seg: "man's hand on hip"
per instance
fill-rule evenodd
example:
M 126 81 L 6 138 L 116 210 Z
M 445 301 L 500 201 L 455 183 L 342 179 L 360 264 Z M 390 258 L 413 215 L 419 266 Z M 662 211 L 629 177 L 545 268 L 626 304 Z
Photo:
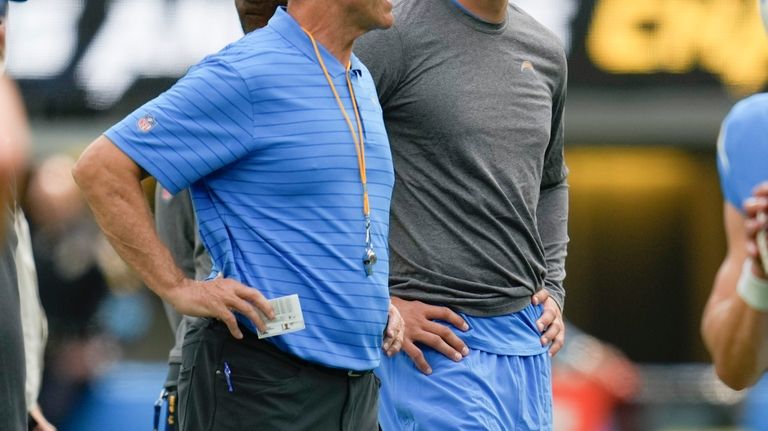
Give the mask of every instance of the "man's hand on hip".
M 446 307 L 433 306 L 417 301 L 408 301 L 392 296 L 392 302 L 400 312 L 405 323 L 405 334 L 403 342 L 403 350 L 414 362 L 417 368 L 425 374 L 431 374 L 432 370 L 422 351 L 417 345 L 418 343 L 434 349 L 451 359 L 458 362 L 465 356 L 469 354 L 469 349 L 460 338 L 453 333 L 451 329 L 432 320 L 440 320 L 448 323 L 463 331 L 468 329 L 467 323 L 456 313 Z
M 239 340 L 244 336 L 238 327 L 234 312 L 238 312 L 248 318 L 262 331 L 266 330 L 265 323 L 256 311 L 257 308 L 270 320 L 274 318 L 274 312 L 268 301 L 258 290 L 246 286 L 232 279 L 218 277 L 207 281 L 197 281 L 185 279 L 180 286 L 172 290 L 165 299 L 181 314 L 199 317 L 210 317 L 218 319 L 225 323 L 232 335 Z
M 541 289 L 532 296 L 532 304 L 536 305 L 543 304 L 543 313 L 536 323 L 539 330 L 542 334 L 541 341 L 542 345 L 550 344 L 549 355 L 554 357 L 564 345 L 565 335 L 565 327 L 560 308 L 554 300 L 550 296 L 547 290 Z
M 390 302 L 389 308 L 387 325 L 383 342 L 383 349 L 389 358 L 401 350 L 403 343 L 405 331 L 405 326 L 404 321 L 398 309 Z

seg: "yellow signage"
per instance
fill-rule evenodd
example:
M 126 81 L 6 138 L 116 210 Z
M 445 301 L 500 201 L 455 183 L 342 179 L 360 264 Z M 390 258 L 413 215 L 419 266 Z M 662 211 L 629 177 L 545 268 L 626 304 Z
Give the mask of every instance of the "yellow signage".
M 597 0 L 586 43 L 588 55 L 597 67 L 609 73 L 620 74 L 687 73 L 696 70 L 703 70 L 714 74 L 733 92 L 744 94 L 760 91 L 768 82 L 768 37 L 762 25 L 756 0 Z

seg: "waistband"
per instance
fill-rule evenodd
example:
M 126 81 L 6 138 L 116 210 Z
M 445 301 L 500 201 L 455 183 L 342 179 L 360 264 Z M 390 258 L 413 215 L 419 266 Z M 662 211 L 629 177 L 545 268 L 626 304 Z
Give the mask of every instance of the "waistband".
M 239 326 L 244 337 L 239 342 L 243 343 L 252 348 L 266 350 L 279 357 L 299 367 L 309 368 L 325 374 L 341 377 L 357 378 L 371 374 L 374 370 L 362 370 L 364 371 L 334 368 L 311 362 L 284 351 L 280 349 L 266 339 L 259 339 L 257 335 L 245 327 L 239 324 Z M 207 322 L 207 327 L 226 337 L 233 337 L 225 324 L 219 319 L 203 319 Z

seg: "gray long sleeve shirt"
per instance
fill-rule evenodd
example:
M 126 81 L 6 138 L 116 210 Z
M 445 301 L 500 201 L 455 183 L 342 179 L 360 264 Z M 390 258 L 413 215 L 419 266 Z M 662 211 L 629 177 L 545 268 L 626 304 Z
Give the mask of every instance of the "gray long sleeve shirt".
M 396 174 L 390 226 L 390 289 L 394 296 L 446 306 L 474 316 L 494 316 L 515 312 L 530 304 L 530 296 L 540 288 L 547 288 L 561 307 L 564 301 L 564 265 L 568 240 L 567 229 L 568 192 L 563 151 L 563 108 L 565 101 L 567 68 L 564 50 L 556 36 L 514 5 L 509 6 L 506 22 L 491 25 L 467 14 L 449 0 L 395 1 L 395 26 L 387 31 L 374 31 L 357 40 L 355 52 L 369 68 L 375 80 L 391 144 Z

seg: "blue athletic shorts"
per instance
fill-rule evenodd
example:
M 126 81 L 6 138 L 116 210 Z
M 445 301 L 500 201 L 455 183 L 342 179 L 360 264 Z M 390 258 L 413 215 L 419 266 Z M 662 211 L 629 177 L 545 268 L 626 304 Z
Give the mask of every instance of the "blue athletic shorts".
M 383 431 L 436 430 L 497 430 L 501 431 L 552 430 L 552 416 L 551 362 L 546 349 L 538 346 L 536 355 L 514 355 L 491 353 L 472 346 L 472 336 L 455 331 L 470 346 L 470 354 L 457 364 L 433 349 L 423 348 L 425 357 L 434 371 L 428 376 L 421 373 L 403 351 L 391 358 L 383 358 L 381 365 L 376 371 L 382 382 L 379 419 Z M 531 309 L 529 314 L 540 314 L 540 309 Z M 505 332 L 496 332 L 497 337 Z

